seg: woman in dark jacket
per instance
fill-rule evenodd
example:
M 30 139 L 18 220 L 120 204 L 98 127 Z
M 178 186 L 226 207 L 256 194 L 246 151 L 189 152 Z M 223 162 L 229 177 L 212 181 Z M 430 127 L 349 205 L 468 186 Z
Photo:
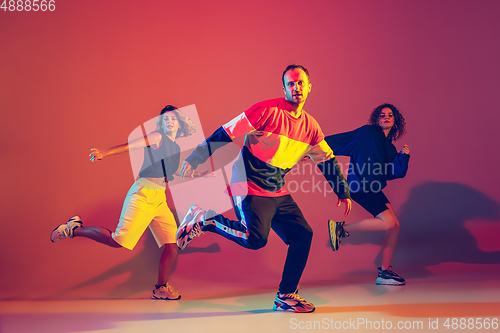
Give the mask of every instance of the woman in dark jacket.
M 382 248 L 382 265 L 379 269 L 376 285 L 405 285 L 405 280 L 393 271 L 391 263 L 399 231 L 399 222 L 389 201 L 382 190 L 386 187 L 387 181 L 405 177 L 408 168 L 409 156 L 409 145 L 404 145 L 402 151 L 398 153 L 392 142 L 402 137 L 405 132 L 405 119 L 393 104 L 383 104 L 374 109 L 370 117 L 370 124 L 349 132 L 329 136 L 324 139 L 332 149 L 335 155 L 350 157 L 350 162 L 347 180 L 350 188 L 351 198 L 375 217 L 348 224 L 341 222 L 329 221 L 329 229 L 331 245 L 334 251 L 338 250 L 342 238 L 349 236 L 349 232 L 361 230 L 383 230 L 387 232 Z

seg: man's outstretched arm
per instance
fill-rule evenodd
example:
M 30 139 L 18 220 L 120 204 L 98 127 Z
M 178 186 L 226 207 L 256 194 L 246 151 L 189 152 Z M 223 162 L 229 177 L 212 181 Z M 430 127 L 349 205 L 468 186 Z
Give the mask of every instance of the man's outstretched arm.
M 185 160 L 182 164 L 180 169 L 180 173 L 181 179 L 194 177 L 195 173 L 195 169 L 199 166 L 198 165 L 203 163 L 218 149 L 231 142 L 232 140 L 222 126 L 208 138 L 195 149 Z

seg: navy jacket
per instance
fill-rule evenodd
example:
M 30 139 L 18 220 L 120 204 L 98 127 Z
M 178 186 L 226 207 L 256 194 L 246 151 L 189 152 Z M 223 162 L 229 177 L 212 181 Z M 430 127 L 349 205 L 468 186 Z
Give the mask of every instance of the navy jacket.
M 408 165 L 410 156 L 407 154 L 398 153 L 396 148 L 386 136 L 380 126 L 365 125 L 352 131 L 333 135 L 325 137 L 325 140 L 331 148 L 336 156 L 350 156 L 350 162 L 347 180 L 349 187 L 351 193 L 360 191 L 371 192 L 377 192 L 386 187 L 387 181 L 405 177 L 408 169 Z

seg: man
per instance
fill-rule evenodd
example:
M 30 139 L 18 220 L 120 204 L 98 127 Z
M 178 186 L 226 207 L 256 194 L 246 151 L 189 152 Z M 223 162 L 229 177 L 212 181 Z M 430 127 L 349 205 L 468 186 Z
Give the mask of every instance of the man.
M 192 177 L 197 166 L 207 160 L 216 149 L 230 142 L 237 137 L 246 135 L 244 145 L 238 159 L 233 166 L 233 173 L 228 191 L 231 196 L 238 221 L 232 221 L 211 211 L 207 212 L 196 205 L 190 207 L 177 232 L 177 244 L 180 249 L 184 249 L 192 239 L 205 231 L 216 233 L 244 247 L 254 250 L 265 247 L 271 227 L 289 247 L 280 285 L 273 307 L 276 310 L 295 312 L 311 312 L 315 309 L 314 305 L 306 301 L 297 294 L 297 287 L 307 261 L 312 239 L 312 231 L 299 208 L 285 188 L 283 178 L 292 167 L 307 155 L 324 170 L 322 162 L 335 158 L 333 153 L 324 140 L 324 135 L 316 121 L 302 108 L 312 88 L 307 69 L 299 65 L 289 65 L 283 73 L 282 79 L 285 98 L 276 99 L 260 102 L 218 129 L 195 150 L 183 163 L 180 170 L 181 178 Z M 335 170 L 324 173 L 339 198 L 338 207 L 342 201 L 346 206 L 345 216 L 350 212 L 351 204 L 348 188 L 344 178 L 337 164 Z

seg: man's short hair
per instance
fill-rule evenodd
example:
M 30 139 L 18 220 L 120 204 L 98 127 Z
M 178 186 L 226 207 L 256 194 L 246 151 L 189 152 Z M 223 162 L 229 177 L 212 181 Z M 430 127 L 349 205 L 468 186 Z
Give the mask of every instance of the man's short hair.
M 284 71 L 282 75 L 282 79 L 283 85 L 285 85 L 284 80 L 284 75 L 290 70 L 292 70 L 298 68 L 304 71 L 307 76 L 307 77 L 310 82 L 310 78 L 308 70 L 303 66 L 298 64 L 291 64 L 293 65 L 289 65 Z

